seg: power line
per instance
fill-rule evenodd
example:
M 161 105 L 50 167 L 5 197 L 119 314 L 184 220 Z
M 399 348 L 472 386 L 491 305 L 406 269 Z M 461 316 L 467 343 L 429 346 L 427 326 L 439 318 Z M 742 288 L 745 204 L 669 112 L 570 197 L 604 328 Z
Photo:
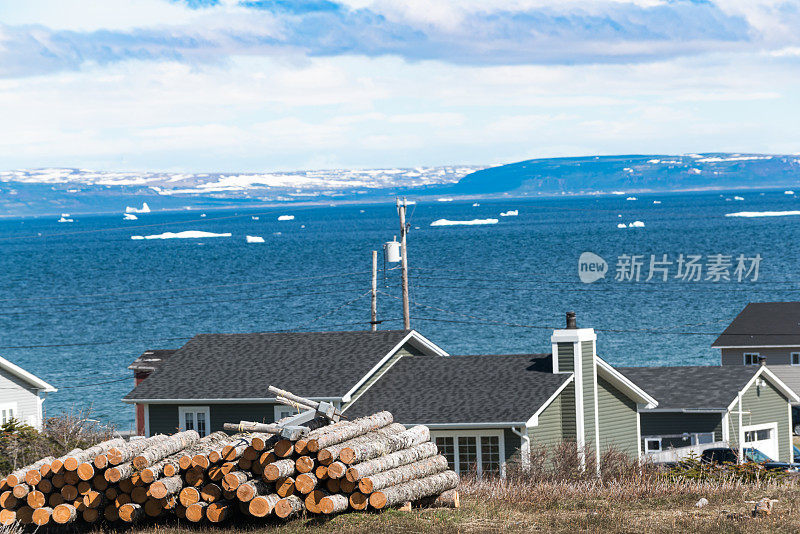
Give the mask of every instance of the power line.
M 185 340 L 191 339 L 192 335 L 185 337 L 181 337 L 159 338 L 147 340 L 109 340 L 85 342 L 64 343 L 56 344 L 43 344 L 27 345 L 5 346 L 0 346 L 2 350 L 13 349 L 51 348 L 86 346 L 96 346 L 101 345 L 147 343 L 164 341 Z

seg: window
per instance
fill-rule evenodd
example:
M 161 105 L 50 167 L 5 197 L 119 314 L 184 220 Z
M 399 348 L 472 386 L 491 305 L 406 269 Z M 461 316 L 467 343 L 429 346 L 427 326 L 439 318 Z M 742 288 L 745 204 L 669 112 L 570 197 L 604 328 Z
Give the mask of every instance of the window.
M 292 407 L 283 405 L 276 405 L 274 408 L 274 421 L 277 421 L 283 418 L 295 415 L 299 413 L 298 410 Z
M 800 366 L 800 353 L 798 352 L 794 352 L 790 354 L 790 359 L 791 365 L 796 366 Z
M 196 430 L 201 437 L 208 436 L 210 424 L 210 408 L 206 406 L 191 406 L 185 407 L 179 407 L 179 427 L 181 431 L 188 430 Z
M 654 452 L 661 452 L 662 448 L 661 438 L 646 438 L 645 441 L 645 453 Z
M 713 443 L 715 439 L 713 431 L 708 433 L 696 433 L 692 435 L 692 445 L 697 445 Z
M 4 403 L 0 405 L 0 424 L 5 424 L 9 422 L 13 419 L 18 418 L 17 403 Z
M 751 442 L 758 441 L 769 440 L 771 435 L 771 428 L 766 428 L 764 429 L 745 431 L 744 435 L 745 442 L 749 443 Z
M 449 467 L 460 474 L 473 473 L 480 474 L 503 475 L 505 458 L 502 432 L 496 431 L 473 431 L 463 430 L 443 432 L 433 431 L 433 439 L 440 453 L 447 459 Z
M 759 360 L 760 354 L 758 353 L 744 353 L 744 365 L 757 365 L 759 364 Z

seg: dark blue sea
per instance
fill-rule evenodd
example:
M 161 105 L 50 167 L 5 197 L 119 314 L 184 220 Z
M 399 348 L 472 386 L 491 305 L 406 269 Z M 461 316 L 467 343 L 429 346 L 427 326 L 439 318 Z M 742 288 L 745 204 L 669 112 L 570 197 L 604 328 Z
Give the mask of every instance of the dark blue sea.
M 710 343 L 747 302 L 799 299 L 800 216 L 726 217 L 726 213 L 800 210 L 800 200 L 781 191 L 751 192 L 646 195 L 552 199 L 463 202 L 422 202 L 409 208 L 412 326 L 453 354 L 548 352 L 551 328 L 562 326 L 565 310 L 577 311 L 579 326 L 597 328 L 599 355 L 619 365 L 713 365 L 720 359 Z M 371 252 L 400 233 L 395 206 L 383 205 L 207 211 L 141 214 L 137 221 L 122 221 L 122 215 L 72 215 L 73 223 L 57 223 L 57 217 L 0 220 L 0 354 L 60 388 L 45 404 L 49 414 L 92 407 L 92 417 L 129 429 L 133 422 L 133 409 L 119 401 L 133 386 L 128 364 L 147 349 L 178 347 L 196 333 L 368 329 Z M 379 261 L 379 328 L 400 328 L 399 271 L 383 261 Z M 578 257 L 590 251 L 607 261 L 607 276 L 587 285 L 578 278 Z M 233 234 L 229 237 L 132 241 L 131 237 L 189 230 Z M 432 221 L 498 218 L 494 225 L 430 226 Z M 679 257 L 689 260 L 702 267 L 699 280 L 680 278 Z M 648 282 L 651 254 L 661 267 Z M 264 237 L 264 244 L 247 244 L 245 235 Z M 518 216 L 499 217 L 499 213 L 518 209 Z M 282 213 L 296 216 L 293 221 L 277 221 Z M 757 281 L 751 264 L 760 256 Z M 627 228 L 634 221 L 644 222 L 644 228 Z M 747 269 L 737 270 L 739 255 Z

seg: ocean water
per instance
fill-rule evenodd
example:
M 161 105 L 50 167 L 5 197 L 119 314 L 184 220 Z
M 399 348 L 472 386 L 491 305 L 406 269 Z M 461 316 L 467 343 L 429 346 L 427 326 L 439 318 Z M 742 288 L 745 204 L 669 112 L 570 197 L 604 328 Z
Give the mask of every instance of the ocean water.
M 788 211 L 800 209 L 800 200 L 781 191 L 640 195 L 635 202 L 622 197 L 484 201 L 474 207 L 471 202 L 423 202 L 409 208 L 412 326 L 453 354 L 548 352 L 551 328 L 563 326 L 565 310 L 577 311 L 579 326 L 598 329 L 598 354 L 617 365 L 713 365 L 720 357 L 709 345 L 747 302 L 799 299 L 800 216 L 741 218 L 724 214 L 742 211 Z M 371 252 L 400 232 L 394 205 L 206 211 L 142 214 L 137 221 L 122 221 L 122 215 L 73 215 L 74 223 L 56 223 L 57 217 L 0 220 L 0 354 L 60 388 L 46 403 L 48 413 L 92 407 L 92 416 L 127 429 L 133 425 L 133 409 L 119 401 L 133 386 L 128 364 L 148 348 L 176 348 L 195 333 L 368 329 Z M 712 254 L 732 255 L 731 281 L 712 280 L 688 281 L 676 279 L 677 265 L 668 266 L 668 282 L 657 276 L 647 282 L 651 254 L 659 260 L 677 261 L 679 255 L 701 255 L 704 268 Z M 399 270 L 379 262 L 379 318 L 385 321 L 379 328 L 400 328 Z M 582 252 L 596 253 L 609 264 L 606 277 L 587 285 L 578 277 L 578 259 Z M 642 256 L 640 281 L 615 281 L 617 262 L 624 256 Z M 131 236 L 186 231 L 230 233 L 232 237 L 132 240 Z M 736 256 L 761 257 L 757 280 L 735 281 Z M 497 225 L 430 226 L 431 221 L 498 218 Z M 645 222 L 645 228 L 616 228 L 635 221 Z M 264 243 L 246 243 L 245 235 L 264 237 Z M 519 216 L 498 217 L 507 210 L 519 210 Z M 282 213 L 296 216 L 293 221 L 277 221 Z

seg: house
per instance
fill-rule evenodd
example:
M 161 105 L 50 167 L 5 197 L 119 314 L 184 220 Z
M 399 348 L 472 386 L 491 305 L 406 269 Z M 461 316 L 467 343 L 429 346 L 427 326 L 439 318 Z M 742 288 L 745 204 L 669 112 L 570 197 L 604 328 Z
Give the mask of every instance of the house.
M 374 332 L 364 331 L 340 332 L 218 334 L 199 334 L 163 360 L 122 401 L 135 405 L 142 414 L 144 435 L 194 429 L 202 435 L 222 429 L 224 423 L 242 420 L 272 422 L 286 415 L 290 408 L 278 403 L 267 390 L 269 385 L 276 385 L 308 398 L 333 402 L 339 406 L 357 398 L 383 370 L 403 355 L 447 356 L 446 352 L 415 331 L 387 331 Z
M 153 374 L 141 383 L 123 400 L 143 406 L 146 434 L 192 428 L 204 433 L 222 428 L 223 423 L 242 419 L 272 422 L 290 410 L 265 394 L 268 385 L 274 384 L 306 397 L 335 403 L 350 418 L 389 408 L 397 421 L 405 425 L 422 424 L 430 426 L 433 438 L 456 470 L 500 473 L 515 454 L 525 459 L 532 447 L 552 445 L 566 441 L 590 448 L 598 456 L 610 446 L 636 458 L 640 455 L 639 408 L 658 406 L 656 400 L 596 355 L 596 333 L 590 328 L 578 329 L 571 313 L 565 328 L 553 331 L 550 354 L 451 356 L 415 331 L 339 332 L 272 334 L 209 334 L 197 336 L 169 357 Z
M 40 395 L 58 391 L 53 386 L 0 356 L 0 424 L 5 424 L 13 419 L 41 430 L 43 420 L 43 403 L 45 399 Z
M 174 349 L 163 349 L 159 350 L 150 350 L 146 351 L 127 368 L 134 371 L 134 385 L 137 386 L 148 377 L 164 363 L 176 350 Z M 145 435 L 145 429 L 144 404 L 137 404 L 135 410 L 135 419 L 136 435 Z
M 793 459 L 791 429 L 791 404 L 799 401 L 797 394 L 778 378 L 767 365 L 754 366 L 652 367 L 625 367 L 617 370 L 653 395 L 658 402 L 658 407 L 640 407 L 642 445 L 645 453 L 658 452 L 673 448 L 705 445 L 722 442 L 734 448 L 751 447 L 757 448 L 774 460 L 789 462 Z

